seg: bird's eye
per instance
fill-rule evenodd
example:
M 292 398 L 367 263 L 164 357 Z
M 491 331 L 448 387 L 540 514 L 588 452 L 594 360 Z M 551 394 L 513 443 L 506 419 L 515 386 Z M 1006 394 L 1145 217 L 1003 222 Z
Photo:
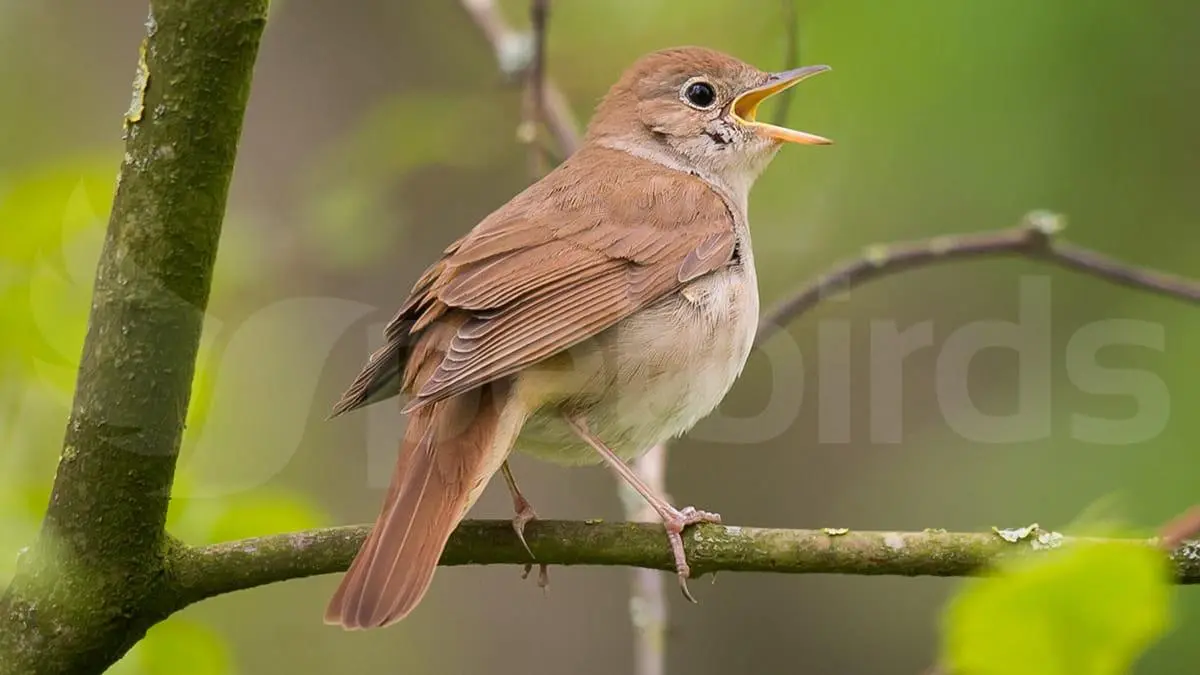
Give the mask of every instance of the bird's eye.
M 691 105 L 699 109 L 705 109 L 710 107 L 716 102 L 716 93 L 713 87 L 709 83 L 702 81 L 697 81 L 686 85 L 683 94 L 684 99 Z

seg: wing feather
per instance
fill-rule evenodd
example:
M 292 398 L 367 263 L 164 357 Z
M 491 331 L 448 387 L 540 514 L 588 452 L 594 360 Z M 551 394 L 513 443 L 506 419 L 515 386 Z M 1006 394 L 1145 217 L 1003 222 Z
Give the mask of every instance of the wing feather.
M 737 245 L 733 218 L 725 201 L 698 177 L 674 172 L 615 150 L 588 146 L 447 248 L 443 257 L 421 276 L 401 310 L 384 331 L 389 344 L 375 354 L 335 409 L 338 414 L 404 391 L 414 397 L 406 410 L 414 410 L 507 376 L 584 341 L 684 285 L 730 263 Z M 420 381 L 407 372 L 416 360 L 437 352 L 443 354 L 435 370 Z

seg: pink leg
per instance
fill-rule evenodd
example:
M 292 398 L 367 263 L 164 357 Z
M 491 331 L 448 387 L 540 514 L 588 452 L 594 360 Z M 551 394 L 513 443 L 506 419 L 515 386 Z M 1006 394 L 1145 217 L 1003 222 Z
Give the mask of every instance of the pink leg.
M 662 518 L 673 554 L 681 590 L 689 601 L 696 602 L 689 590 L 686 581 L 690 574 L 690 568 L 686 559 L 681 533 L 689 525 L 700 523 L 721 523 L 720 514 L 702 511 L 690 506 L 680 509 L 675 508 L 658 495 L 619 457 L 588 429 L 586 422 L 580 415 L 565 415 L 566 420 L 581 438 L 594 448 L 611 468 L 643 497 Z
M 513 500 L 513 506 L 516 513 L 512 521 L 513 528 L 520 541 L 529 554 L 531 558 L 535 557 L 524 536 L 524 529 L 528 522 L 537 519 L 537 515 L 532 506 L 524 496 L 519 489 L 507 461 L 502 464 L 501 470 Z M 539 564 L 538 587 L 545 588 L 549 585 L 548 568 L 546 564 Z M 532 569 L 532 564 L 526 563 L 522 578 L 527 578 Z

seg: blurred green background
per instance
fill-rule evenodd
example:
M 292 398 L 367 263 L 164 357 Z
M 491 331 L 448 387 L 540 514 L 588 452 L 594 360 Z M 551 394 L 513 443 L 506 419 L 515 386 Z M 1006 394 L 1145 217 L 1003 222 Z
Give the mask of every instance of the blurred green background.
M 499 74 L 491 48 L 456 1 L 361 0 L 351 3 L 276 1 L 260 55 L 236 172 L 171 523 L 176 534 L 197 543 L 372 518 L 390 471 L 400 420 L 391 408 L 324 422 L 329 405 L 354 374 L 419 272 L 440 250 L 529 182 L 526 156 L 516 140 L 521 94 Z M 1192 307 L 1021 260 L 921 270 L 865 288 L 804 317 L 757 355 L 719 413 L 674 447 L 668 485 L 677 502 L 720 511 L 728 523 L 783 527 L 983 529 L 1032 523 L 1059 529 L 1104 498 L 1133 526 L 1151 528 L 1199 500 L 1200 313 Z M 1200 51 L 1200 2 L 1174 1 L 798 0 L 802 61 L 835 67 L 797 89 L 788 124 L 835 139 L 831 148 L 786 148 L 760 181 L 750 201 L 761 290 L 766 306 L 796 284 L 876 242 L 1008 227 L 1036 207 L 1068 214 L 1070 240 L 1143 265 L 1200 276 Z M 17 551 L 32 540 L 48 494 L 85 327 L 91 280 L 122 150 L 121 129 L 147 10 L 141 0 L 94 2 L 0 0 L 0 490 L 0 587 L 11 573 Z M 605 674 L 630 670 L 627 570 L 556 568 L 546 597 L 512 568 L 443 569 L 417 615 L 389 631 L 345 635 L 319 621 L 335 577 L 297 581 L 207 601 L 156 628 L 118 667 L 119 673 L 448 672 Z M 715 585 L 698 584 L 699 607 L 671 595 L 670 672 L 917 673 L 935 659 L 941 607 L 961 583 L 955 580 L 722 574 Z M 680 44 L 701 44 L 730 52 L 765 69 L 783 68 L 786 34 L 781 3 L 767 0 L 560 0 L 554 4 L 547 62 L 581 119 L 623 68 L 644 51 Z M 526 494 L 545 518 L 620 518 L 618 495 L 605 469 L 564 470 L 517 457 L 513 464 Z M 1035 335 L 1042 356 L 1020 367 L 1014 351 L 990 348 L 953 373 L 937 366 L 948 338 L 979 321 L 1018 321 Z M 1200 591 L 1176 590 L 1175 627 L 1136 667 L 1143 674 L 1191 673 L 1200 655 Z M 902 382 L 878 375 L 880 321 L 901 329 L 931 321 L 933 345 L 906 359 Z M 938 396 L 938 377 L 966 380 L 972 403 L 1021 439 L 991 443 L 953 423 L 967 402 Z M 1112 341 L 1095 358 L 1108 372 L 1098 383 L 1075 375 L 1068 344 L 1084 330 Z M 1081 438 L 1079 416 L 1133 421 L 1138 437 Z M 508 495 L 495 484 L 473 512 L 480 517 L 509 517 Z M 1120 368 L 1163 383 L 1142 410 Z M 507 17 L 523 26 L 525 1 L 505 0 Z

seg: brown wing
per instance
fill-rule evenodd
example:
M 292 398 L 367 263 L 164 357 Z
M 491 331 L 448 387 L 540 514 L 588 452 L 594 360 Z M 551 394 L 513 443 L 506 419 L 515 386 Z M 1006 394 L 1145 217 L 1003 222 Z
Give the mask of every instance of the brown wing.
M 479 224 L 473 231 L 447 248 L 442 259 L 423 274 L 402 310 L 386 329 L 387 345 L 377 352 L 335 409 L 335 415 L 405 391 L 413 395 L 409 410 L 462 393 L 544 359 L 598 333 L 691 280 L 723 267 L 731 260 L 735 243 L 732 217 L 722 199 L 698 178 L 661 168 L 618 151 L 588 147 Z M 416 382 L 417 365 L 429 357 L 441 359 L 436 371 Z M 401 378 L 401 362 L 407 365 L 405 378 Z

